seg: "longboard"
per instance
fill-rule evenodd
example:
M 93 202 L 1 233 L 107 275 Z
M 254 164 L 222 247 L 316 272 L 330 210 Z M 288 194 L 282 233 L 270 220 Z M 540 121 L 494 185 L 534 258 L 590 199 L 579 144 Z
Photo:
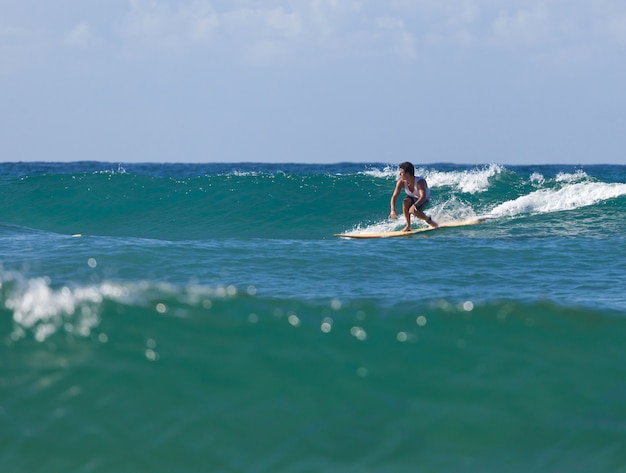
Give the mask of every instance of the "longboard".
M 435 228 L 430 227 L 413 229 L 409 231 L 393 231 L 379 232 L 361 233 L 355 232 L 334 234 L 334 236 L 343 238 L 358 239 L 390 238 L 397 237 L 405 237 L 414 235 L 420 233 L 444 228 L 468 226 L 478 224 L 485 221 L 483 219 L 474 219 L 465 221 L 444 223 Z

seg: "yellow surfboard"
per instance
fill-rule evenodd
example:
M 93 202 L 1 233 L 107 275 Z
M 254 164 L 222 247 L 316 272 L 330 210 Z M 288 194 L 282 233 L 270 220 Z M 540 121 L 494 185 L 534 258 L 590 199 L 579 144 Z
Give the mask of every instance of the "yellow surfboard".
M 393 231 L 379 232 L 363 233 L 355 232 L 335 234 L 333 235 L 341 238 L 360 239 L 388 238 L 397 237 L 407 237 L 419 233 L 441 229 L 445 228 L 466 226 L 478 224 L 484 221 L 484 219 L 473 219 L 471 220 L 445 223 L 441 224 L 436 228 L 427 227 L 414 229 L 410 231 Z

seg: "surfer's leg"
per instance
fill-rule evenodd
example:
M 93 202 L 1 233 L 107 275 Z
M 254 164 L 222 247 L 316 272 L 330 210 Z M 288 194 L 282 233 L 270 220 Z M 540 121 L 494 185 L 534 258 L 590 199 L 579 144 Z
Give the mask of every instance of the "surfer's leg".
M 432 228 L 438 228 L 438 224 L 430 217 L 425 215 L 423 211 L 429 203 L 429 200 L 420 205 L 419 208 L 412 206 L 412 214 L 418 218 L 424 221 Z
M 420 219 L 424 221 L 432 228 L 438 228 L 438 224 L 430 217 L 425 215 L 422 211 L 417 210 L 412 214 L 415 216 Z
M 410 231 L 411 229 L 411 219 L 410 221 L 411 215 L 410 208 L 413 206 L 414 198 L 407 196 L 403 201 L 403 213 L 406 220 L 406 225 L 403 231 Z

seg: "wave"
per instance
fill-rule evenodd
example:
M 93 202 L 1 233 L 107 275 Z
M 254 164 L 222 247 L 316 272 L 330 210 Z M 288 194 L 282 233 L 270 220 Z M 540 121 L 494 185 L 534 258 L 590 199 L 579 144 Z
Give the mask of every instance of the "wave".
M 578 176 L 559 177 L 557 180 L 568 184 L 558 189 L 541 189 L 519 197 L 513 200 L 504 202 L 496 206 L 485 215 L 492 218 L 505 217 L 542 213 L 549 213 L 573 210 L 590 206 L 626 195 L 626 184 L 590 182 L 571 182 L 582 178 Z
M 18 290 L 32 299 L 31 312 L 41 309 L 39 322 L 28 326 L 23 318 L 6 328 L 7 315 L 27 307 L 0 308 L 0 356 L 10 362 L 3 371 L 3 435 L 12 450 L 0 458 L 2 470 L 34 471 L 53 462 L 62 471 L 170 471 L 174 470 L 247 471 L 249 465 L 261 465 L 260 471 L 415 471 L 415 464 L 432 471 L 495 470 L 504 462 L 513 472 L 546 470 L 546 456 L 554 470 L 575 470 L 583 461 L 595 471 L 617 471 L 624 462 L 622 417 L 624 354 L 622 347 L 626 320 L 604 311 L 566 307 L 540 301 L 528 304 L 505 300 L 481 304 L 466 300 L 443 300 L 384 305 L 368 300 L 345 301 L 333 299 L 314 302 L 295 299 L 265 298 L 228 286 L 222 288 L 103 284 L 80 289 L 51 288 L 47 281 L 28 281 L 22 289 L 2 287 L 4 295 L 15 301 Z M 133 443 L 133 455 L 127 455 L 121 443 Z M 85 309 L 98 320 L 85 324 Z
M 578 305 L 571 307 L 546 301 L 524 302 L 510 300 L 482 301 L 466 299 L 450 300 L 435 298 L 408 305 L 361 297 L 308 299 L 293 297 L 286 298 L 259 296 L 255 286 L 238 287 L 234 285 L 176 284 L 146 280 L 124 281 L 106 281 L 85 285 L 69 284 L 65 285 L 53 284 L 48 277 L 27 278 L 16 272 L 5 271 L 0 274 L 0 314 L 13 322 L 9 333 L 1 334 L 8 337 L 14 342 L 31 337 L 40 343 L 58 334 L 87 338 L 102 338 L 102 320 L 112 317 L 135 317 L 140 314 L 178 319 L 184 319 L 219 315 L 239 324 L 255 323 L 261 318 L 284 317 L 288 324 L 298 326 L 302 324 L 321 324 L 320 329 L 324 332 L 330 331 L 337 320 L 350 321 L 358 326 L 366 317 L 380 319 L 376 324 L 388 318 L 401 321 L 412 320 L 422 327 L 428 318 L 456 314 L 467 316 L 471 313 L 485 318 L 498 313 L 498 319 L 516 311 L 531 318 L 540 313 L 558 313 L 570 311 L 589 317 L 607 316 L 623 318 L 623 313 L 612 309 L 596 307 L 585 308 Z
M 441 171 L 436 169 L 426 168 L 415 168 L 416 175 L 421 175 L 425 177 L 429 185 L 432 189 L 447 187 L 459 192 L 471 194 L 485 192 L 489 189 L 492 178 L 506 171 L 504 166 L 493 163 L 486 166 L 472 168 L 459 171 L 455 170 Z M 398 167 L 388 165 L 381 169 L 373 169 L 362 172 L 366 175 L 381 179 L 396 179 L 398 175 Z
M 178 165 L 172 166 L 77 163 L 69 165 L 13 165 L 6 167 L 1 189 L 0 222 L 7 228 L 11 225 L 63 234 L 123 236 L 169 240 L 243 237 L 280 238 L 322 238 L 349 229 L 387 230 L 396 228 L 400 223 L 388 221 L 389 201 L 398 166 L 369 164 L 315 165 Z M 610 182 L 595 172 L 611 174 L 602 169 L 565 169 L 550 167 L 517 168 L 491 164 L 486 166 L 437 165 L 420 167 L 417 171 L 425 176 L 433 190 L 433 200 L 428 210 L 434 219 L 446 223 L 478 217 L 508 218 L 527 214 L 557 212 L 595 205 L 624 195 L 624 183 Z
M 0 302 L 12 315 L 14 326 L 11 338 L 17 340 L 31 334 L 38 341 L 43 341 L 59 331 L 88 338 L 100 323 L 103 311 L 107 310 L 111 303 L 118 307 L 118 311 L 129 311 L 140 307 L 147 308 L 158 314 L 172 314 L 178 317 L 186 316 L 187 310 L 210 309 L 214 299 L 233 299 L 240 295 L 240 291 L 233 285 L 212 287 L 207 286 L 189 285 L 182 287 L 160 282 L 154 283 L 146 281 L 124 282 L 106 282 L 84 286 L 72 287 L 68 286 L 54 287 L 48 277 L 24 278 L 21 274 L 13 272 L 3 272 L 0 281 Z M 245 289 L 246 296 L 253 296 L 257 291 L 252 285 Z M 90 259 L 89 264 L 95 267 L 97 263 L 94 259 Z
M 458 171 L 437 171 L 423 172 L 426 176 L 430 186 L 439 192 L 427 212 L 435 221 L 446 224 L 477 219 L 499 219 L 576 210 L 600 204 L 626 195 L 626 184 L 615 182 L 600 182 L 581 169 L 571 172 L 558 172 L 549 178 L 539 172 L 532 172 L 526 180 L 500 165 L 493 164 L 487 167 Z M 353 232 L 382 232 L 396 230 L 404 225 L 404 220 L 401 215 L 398 221 L 384 220 L 356 224 L 347 231 Z M 515 198 L 502 201 L 503 197 L 516 194 Z M 478 197 L 473 195 L 483 193 L 488 195 Z M 413 220 L 417 225 L 421 225 L 421 221 Z M 385 177 L 391 176 L 385 171 Z
M 444 172 L 434 171 L 427 173 L 428 184 L 434 188 L 445 187 L 450 187 L 460 192 L 471 194 L 486 192 L 489 190 L 493 178 L 505 172 L 505 168 L 497 164 L 492 164 L 487 167 L 469 170 Z
M 83 432 L 74 425 L 76 416 L 98 443 L 97 453 L 111 449 L 108 458 L 118 458 L 119 443 L 110 444 L 106 420 L 112 414 L 139 446 L 152 445 L 157 456 L 163 442 L 176 449 L 181 432 L 194 432 L 195 441 L 207 442 L 200 451 L 217 453 L 206 432 L 240 447 L 243 432 L 255 432 L 254 444 L 271 436 L 272 458 L 279 456 L 283 465 L 301 461 L 303 453 L 288 440 L 296 433 L 342 458 L 346 447 L 332 432 L 345 432 L 355 456 L 367 445 L 376 457 L 387 458 L 377 431 L 367 426 L 393 424 L 393 430 L 422 436 L 424 428 L 442 451 L 449 452 L 450 434 L 457 438 L 455 445 L 468 448 L 467 427 L 478 428 L 486 435 L 500 435 L 503 427 L 510 437 L 536 428 L 539 417 L 551 425 L 585 425 L 585 431 L 599 435 L 598 446 L 604 443 L 618 400 L 598 412 L 597 406 L 621 399 L 619 381 L 625 361 L 621 347 L 626 319 L 613 311 L 564 306 L 544 301 L 525 303 L 508 299 L 483 303 L 466 299 L 442 299 L 385 304 L 369 299 L 325 299 L 316 301 L 258 296 L 254 287 L 175 285 L 155 283 L 101 283 L 78 288 L 53 287 L 43 278 L 20 281 L 4 277 L 0 311 L 0 354 L 11 360 L 13 369 L 5 373 L 5 405 L 27 408 L 36 414 L 19 420 L 45 436 L 47 450 L 65 421 L 75 427 L 62 430 L 81 439 Z M 403 471 L 414 471 L 415 450 L 404 445 L 394 458 Z M 565 458 L 578 447 L 563 445 L 561 432 L 548 434 L 550 444 Z M 495 456 L 519 454 L 520 441 L 490 446 Z M 79 454 L 64 456 L 67 466 L 92 460 L 95 453 Z M 21 449 L 32 451 L 32 440 L 9 426 Z M 289 411 L 285 432 L 272 423 L 277 411 Z M 431 425 L 460 423 L 461 427 L 433 434 Z M 362 461 L 365 471 L 381 465 L 371 458 Z M 534 415 L 511 415 L 511 395 L 517 409 Z M 242 456 L 237 447 L 226 461 L 238 461 Z M 612 438 L 621 439 L 623 429 L 614 424 Z M 427 457 L 420 464 L 440 465 L 436 457 Z M 369 434 L 350 437 L 354 427 Z M 563 390 L 576 394 L 562 397 Z M 524 448 L 535 450 L 532 442 Z

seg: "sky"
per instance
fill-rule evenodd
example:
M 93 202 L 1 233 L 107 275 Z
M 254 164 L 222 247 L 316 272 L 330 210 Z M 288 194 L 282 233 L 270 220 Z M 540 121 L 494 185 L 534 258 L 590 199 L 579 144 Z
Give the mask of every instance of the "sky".
M 0 162 L 31 161 L 183 162 L 284 162 L 305 163 L 372 162 L 542 164 L 626 164 L 626 3 L 622 0 L 184 0 L 0 0 Z

